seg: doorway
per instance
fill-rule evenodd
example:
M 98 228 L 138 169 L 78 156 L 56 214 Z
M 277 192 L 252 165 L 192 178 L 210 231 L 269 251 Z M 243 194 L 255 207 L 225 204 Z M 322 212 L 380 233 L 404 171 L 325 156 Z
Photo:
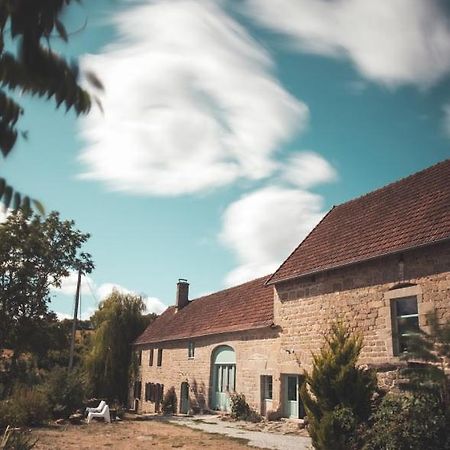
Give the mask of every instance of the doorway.
M 224 411 L 230 411 L 231 409 L 230 394 L 236 391 L 236 358 L 234 350 L 228 346 L 220 346 L 214 350 L 212 360 L 211 371 L 212 369 L 212 398 L 211 405 L 212 409 Z
M 186 381 L 181 383 L 180 394 L 180 413 L 183 414 L 188 414 L 189 410 L 189 385 Z
M 283 375 L 283 410 L 285 417 L 292 418 L 303 418 L 305 415 L 305 411 L 302 403 L 300 397 L 299 393 L 302 381 L 303 381 L 301 376 L 294 374 Z

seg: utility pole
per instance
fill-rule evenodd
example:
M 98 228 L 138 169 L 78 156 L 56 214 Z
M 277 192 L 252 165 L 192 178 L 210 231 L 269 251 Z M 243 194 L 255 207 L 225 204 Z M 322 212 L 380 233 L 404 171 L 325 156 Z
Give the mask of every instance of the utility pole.
M 74 350 L 75 342 L 76 329 L 77 325 L 77 320 L 79 300 L 80 293 L 81 277 L 82 273 L 80 268 L 78 271 L 78 277 L 75 298 L 75 303 L 73 320 L 72 329 L 71 343 L 70 348 L 69 365 L 68 367 L 69 371 L 72 369 L 73 365 Z

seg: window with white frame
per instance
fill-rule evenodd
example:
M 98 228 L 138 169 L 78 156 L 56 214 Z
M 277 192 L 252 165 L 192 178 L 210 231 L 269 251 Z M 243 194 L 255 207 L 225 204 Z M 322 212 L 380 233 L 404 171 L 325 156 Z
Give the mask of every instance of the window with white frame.
M 393 299 L 391 304 L 393 324 L 393 342 L 394 354 L 398 355 L 407 351 L 407 345 L 408 337 L 420 331 L 417 298 L 416 296 L 410 296 L 406 297 L 398 298 Z
M 193 341 L 189 341 L 188 344 L 188 358 L 193 359 L 195 355 L 195 345 Z

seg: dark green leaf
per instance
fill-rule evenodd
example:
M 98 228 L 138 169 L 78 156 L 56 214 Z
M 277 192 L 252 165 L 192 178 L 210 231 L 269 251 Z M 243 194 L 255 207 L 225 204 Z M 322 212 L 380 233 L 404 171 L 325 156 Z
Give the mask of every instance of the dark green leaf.
M 14 210 L 18 210 L 20 208 L 21 204 L 21 194 L 19 192 L 15 192 L 14 195 L 13 208 Z
M 61 21 L 57 19 L 55 22 L 56 30 L 57 28 L 58 33 L 62 39 L 66 42 L 68 42 L 68 36 L 65 28 Z
M 0 199 L 1 199 L 5 191 L 6 185 L 6 180 L 4 178 L 0 178 Z
M 41 215 L 45 215 L 45 209 L 43 205 L 39 200 L 33 199 L 31 201 L 34 206 L 39 212 Z
M 10 205 L 13 193 L 13 189 L 10 185 L 6 186 L 3 198 L 3 202 L 6 208 L 8 209 Z

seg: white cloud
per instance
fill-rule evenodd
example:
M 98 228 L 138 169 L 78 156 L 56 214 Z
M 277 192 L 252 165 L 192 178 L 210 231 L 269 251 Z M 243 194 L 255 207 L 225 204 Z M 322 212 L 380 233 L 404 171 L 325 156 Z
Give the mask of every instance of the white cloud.
M 105 299 L 106 298 L 115 290 L 122 294 L 135 294 L 134 292 L 118 284 L 112 283 L 103 283 L 98 287 L 96 291 L 98 297 L 100 301 Z
M 167 309 L 167 305 L 166 305 L 157 298 L 153 297 L 146 297 L 144 298 L 144 302 L 146 305 L 146 309 L 147 313 L 153 313 L 160 314 L 166 310 Z
M 75 295 L 78 278 L 78 273 L 72 270 L 68 277 L 63 278 L 61 284 L 61 288 L 52 288 L 53 292 L 58 292 L 65 295 Z M 92 278 L 87 275 L 82 275 L 81 280 L 81 294 L 83 295 L 88 294 L 92 291 L 89 289 L 95 289 L 95 284 L 92 279 Z
M 284 166 L 282 177 L 290 183 L 301 188 L 309 188 L 324 183 L 332 182 L 337 180 L 337 172 L 329 162 L 317 153 L 309 151 L 304 151 L 292 155 Z
M 274 186 L 270 186 L 249 193 L 227 207 L 223 217 L 223 225 L 220 237 L 222 242 L 234 252 L 239 263 L 238 267 L 228 274 L 225 281 L 227 285 L 233 285 L 274 271 L 278 266 L 300 242 L 323 216 L 322 206 L 323 201 L 320 196 L 303 190 Z
M 233 251 L 239 265 L 227 275 L 225 281 L 225 285 L 234 285 L 273 272 L 307 235 L 325 214 L 322 197 L 307 190 L 320 184 L 336 181 L 338 177 L 337 172 L 326 159 L 311 150 L 292 154 L 286 162 L 280 165 L 277 181 L 280 185 L 270 185 L 246 194 L 226 208 L 222 220 L 222 228 L 219 238 L 224 245 Z
M 277 168 L 272 156 L 281 143 L 306 126 L 308 119 L 308 108 L 285 91 L 272 74 L 273 64 L 267 52 L 249 36 L 247 32 L 215 3 L 207 0 L 157 1 L 134 7 L 113 17 L 121 37 L 99 55 L 87 55 L 82 62 L 82 68 L 95 71 L 106 87 L 102 100 L 104 115 L 94 109 L 82 122 L 82 135 L 87 143 L 80 157 L 86 169 L 82 177 L 104 181 L 111 189 L 141 194 L 160 195 L 175 195 L 198 192 L 229 184 L 240 178 L 261 179 L 271 174 Z
M 277 31 L 288 35 L 300 50 L 327 56 L 349 58 L 363 76 L 373 81 L 392 86 L 403 84 L 414 84 L 426 87 L 436 82 L 450 72 L 450 19 L 444 8 L 444 2 L 439 0 L 392 0 L 386 1 L 364 0 L 246 0 L 248 12 L 261 23 Z
M 97 286 L 90 276 L 82 275 L 81 286 L 82 302 L 84 306 L 86 301 L 88 301 L 97 303 L 103 300 L 111 294 L 114 289 L 121 293 L 125 294 L 140 295 L 135 292 L 124 287 L 116 283 L 104 283 Z M 62 280 L 61 289 L 52 288 L 53 292 L 59 293 L 70 296 L 74 296 L 76 291 L 77 277 L 77 272 L 72 272 L 69 276 Z M 148 313 L 152 312 L 160 315 L 167 307 L 162 301 L 157 298 L 141 295 L 146 306 Z M 82 314 L 82 318 L 88 318 L 94 313 L 97 308 L 92 306 L 85 308 Z M 57 312 L 58 317 L 65 318 L 70 318 L 73 317 L 69 314 Z
M 55 312 L 56 316 L 57 316 L 58 320 L 63 321 L 61 320 L 70 319 L 70 320 L 74 317 L 70 314 L 61 312 Z
M 6 209 L 2 203 L 0 203 L 0 223 L 5 222 L 7 217 L 11 212 L 13 210 L 9 209 Z
M 450 103 L 444 105 L 443 110 L 444 115 L 442 125 L 443 123 L 443 129 L 446 136 L 450 138 Z
M 97 294 L 102 301 L 111 294 L 115 290 L 123 294 L 140 295 L 135 292 L 128 289 L 118 284 L 110 283 L 104 283 L 97 288 Z M 155 297 L 149 297 L 141 294 L 141 296 L 146 306 L 146 313 L 153 313 L 160 314 L 168 307 L 162 301 Z

